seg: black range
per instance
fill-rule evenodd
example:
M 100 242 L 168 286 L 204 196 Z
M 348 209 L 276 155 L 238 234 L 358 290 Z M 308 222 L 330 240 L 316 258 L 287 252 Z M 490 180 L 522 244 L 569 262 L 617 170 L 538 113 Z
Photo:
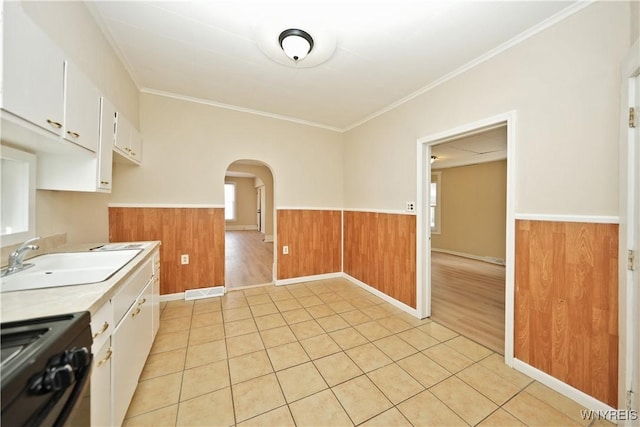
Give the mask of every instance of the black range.
M 1 371 L 1 424 L 8 426 L 41 426 L 88 425 L 89 409 L 80 410 L 81 403 L 87 402 L 85 392 L 88 387 L 92 360 L 91 347 L 92 342 L 89 311 L 3 323 L 1 327 L 0 365 Z M 77 418 L 83 416 L 82 420 Z

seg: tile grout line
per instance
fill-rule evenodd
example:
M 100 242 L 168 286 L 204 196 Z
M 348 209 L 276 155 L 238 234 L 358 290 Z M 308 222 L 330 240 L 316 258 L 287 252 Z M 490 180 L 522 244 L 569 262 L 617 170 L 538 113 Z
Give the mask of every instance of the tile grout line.
M 364 423 L 394 408 L 405 418 L 407 417 L 399 410 L 398 406 L 425 391 L 428 391 L 442 382 L 454 377 L 462 382 L 497 406 L 496 408 L 483 418 L 480 422 L 485 420 L 500 409 L 502 409 L 517 419 L 520 419 L 502 407 L 524 391 L 535 381 L 529 381 L 525 386 L 521 387 L 481 363 L 494 355 L 499 354 L 489 348 L 490 353 L 476 360 L 459 351 L 450 345 L 451 341 L 459 337 L 462 337 L 484 348 L 487 348 L 471 339 L 458 334 L 455 336 L 442 341 L 434 336 L 427 333 L 419 328 L 432 322 L 447 329 L 450 329 L 429 319 L 423 323 L 417 325 L 406 321 L 396 312 L 383 309 L 387 315 L 375 319 L 364 311 L 364 310 L 370 307 L 375 307 L 385 305 L 385 300 L 379 303 L 367 305 L 354 305 L 349 302 L 366 296 L 359 293 L 341 292 L 340 294 L 333 288 L 321 294 L 314 292 L 308 286 L 304 286 L 310 291 L 312 295 L 304 293 L 299 296 L 290 291 L 292 297 L 281 301 L 295 300 L 301 308 L 297 308 L 290 310 L 281 311 L 276 302 L 272 297 L 271 293 L 267 292 L 248 295 L 242 295 L 247 305 L 236 307 L 228 307 L 226 311 L 225 308 L 221 303 L 220 310 L 224 335 L 227 366 L 230 376 L 231 374 L 229 351 L 227 339 L 247 335 L 248 333 L 244 333 L 227 338 L 225 325 L 230 322 L 225 322 L 224 312 L 233 309 L 246 307 L 251 315 L 250 319 L 252 320 L 255 331 L 249 332 L 257 334 L 264 349 L 249 352 L 235 357 L 238 357 L 258 351 L 265 351 L 269 360 L 272 372 L 264 375 L 274 374 L 281 392 L 285 400 L 285 404 L 248 418 L 251 419 L 280 408 L 286 405 L 291 416 L 295 423 L 291 409 L 290 404 L 309 397 L 327 390 L 331 390 L 332 394 L 352 422 L 353 420 L 333 390 L 333 388 L 352 380 L 364 376 L 373 383 L 377 390 L 391 403 L 391 407 L 363 421 Z M 311 362 L 315 370 L 318 371 L 316 361 L 331 356 L 342 353 L 361 370 L 360 367 L 347 352 L 348 350 L 369 344 L 373 344 L 374 347 L 392 361 L 369 372 L 363 372 L 355 377 L 331 386 L 320 372 L 321 377 L 328 388 L 319 391 L 291 402 L 287 401 L 282 385 L 268 353 L 262 333 L 269 330 L 279 328 L 273 327 L 261 330 L 257 326 L 256 318 L 278 314 L 284 319 L 286 327 L 292 331 L 295 341 L 303 350 L 309 360 L 304 362 L 293 365 L 283 369 L 282 371 Z M 416 355 L 421 354 L 431 360 L 439 366 L 442 366 L 423 352 L 441 344 L 446 345 L 449 349 L 458 353 L 470 359 L 472 363 L 454 373 L 443 367 L 450 375 L 446 378 L 428 387 L 426 387 L 411 374 L 402 368 L 397 362 Z M 328 336 L 333 342 L 333 338 L 330 333 L 350 328 L 364 338 L 366 342 L 360 345 L 346 349 L 338 344 L 339 351 L 315 359 L 312 359 L 307 349 L 302 345 L 302 341 L 293 331 L 291 326 L 308 321 L 312 321 L 319 326 L 323 333 L 303 338 L 308 339 L 323 335 Z M 370 373 L 394 364 L 425 389 L 414 394 L 395 404 L 391 400 L 384 392 L 369 376 Z M 518 388 L 518 392 L 501 404 L 495 402 L 481 391 L 458 376 L 462 372 L 475 365 L 478 365 L 486 370 Z M 356 327 L 364 324 L 374 322 L 380 327 L 386 329 L 383 324 L 378 323 L 380 319 L 396 318 L 410 326 L 409 328 L 403 330 L 389 331 L 390 334 L 376 339 L 372 339 L 362 334 Z M 399 359 L 395 360 L 375 343 L 389 337 L 396 337 L 403 343 L 411 347 L 415 352 Z M 437 341 L 437 343 L 429 346 L 422 350 L 407 340 L 400 336 L 400 334 L 415 329 L 425 334 Z M 349 325 L 335 330 L 329 331 L 317 320 L 328 317 L 336 315 Z M 311 319 L 290 323 L 283 315 L 283 313 L 302 309 Z M 178 410 L 176 413 L 176 422 L 179 415 L 180 398 L 182 395 L 182 387 L 184 379 L 184 372 L 187 370 L 186 365 L 186 359 L 191 342 L 191 332 L 193 328 L 193 322 L 191 321 L 188 329 L 189 333 L 185 355 L 185 364 L 182 370 L 181 382 L 178 403 Z M 276 307 L 277 312 L 255 316 L 252 307 L 267 304 L 272 304 Z M 342 315 L 357 311 L 370 319 L 364 322 L 350 321 Z M 318 306 L 326 306 L 335 312 L 333 314 L 316 316 L 308 309 Z M 345 311 L 339 312 L 335 311 L 329 304 L 343 301 L 350 303 L 353 308 Z M 257 296 L 259 295 L 266 295 L 271 302 L 266 302 L 255 304 L 249 304 L 247 296 Z M 324 302 L 319 304 L 304 306 L 299 300 L 314 296 Z M 328 303 L 321 299 L 321 295 L 327 293 L 333 293 L 340 296 L 340 300 Z M 237 423 L 237 419 L 235 415 L 235 400 L 233 397 L 233 385 L 229 377 L 230 389 L 235 422 Z M 460 415 L 434 394 L 430 393 L 460 418 Z M 542 401 L 539 402 L 555 410 L 556 412 L 569 418 L 565 413 L 554 408 Z M 191 305 L 191 319 L 195 314 L 195 306 Z M 161 314 L 170 306 L 165 304 L 161 310 Z M 292 343 L 284 343 L 271 348 L 275 348 Z M 305 289 L 301 285 L 298 289 Z M 214 325 L 205 325 L 207 328 Z M 533 398 L 539 400 L 537 397 L 532 395 Z M 238 320 L 248 320 L 248 318 Z M 202 314 L 211 313 L 210 311 Z M 154 353 L 159 354 L 164 352 Z

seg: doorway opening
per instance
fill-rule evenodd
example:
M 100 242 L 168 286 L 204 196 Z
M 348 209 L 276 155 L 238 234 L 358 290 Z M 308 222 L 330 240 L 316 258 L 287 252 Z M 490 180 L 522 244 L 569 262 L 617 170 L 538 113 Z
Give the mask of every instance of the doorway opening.
M 270 167 L 265 163 L 254 160 L 239 160 L 232 163 L 227 169 L 225 176 L 225 284 L 227 290 L 273 283 L 274 273 L 274 181 Z
M 506 124 L 480 132 L 445 141 L 431 147 L 431 179 L 429 191 L 431 254 L 431 319 L 470 338 L 500 354 L 504 353 L 504 326 L 506 215 Z
M 513 359 L 513 327 L 515 219 L 513 199 L 514 179 L 514 133 L 515 111 L 476 122 L 418 140 L 418 171 L 420 176 L 417 207 L 418 247 L 418 312 L 421 317 L 430 317 L 457 332 L 505 356 L 505 360 L 510 366 Z

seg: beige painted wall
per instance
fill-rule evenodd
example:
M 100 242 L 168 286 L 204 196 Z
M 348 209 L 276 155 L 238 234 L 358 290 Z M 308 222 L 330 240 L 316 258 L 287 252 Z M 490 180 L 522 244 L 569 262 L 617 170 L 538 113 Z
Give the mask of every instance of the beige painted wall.
M 234 171 L 251 173 L 261 180 L 264 185 L 265 197 L 265 236 L 273 240 L 274 234 L 274 181 L 272 173 L 268 166 L 240 164 L 234 162 L 233 164 L 229 165 L 228 170 Z
M 107 206 L 110 195 L 99 193 L 66 192 L 43 190 L 38 190 L 36 200 L 36 233 L 40 236 L 47 236 L 59 233 L 67 233 L 67 243 L 108 242 L 108 211 Z
M 499 161 L 445 169 L 441 169 L 441 234 L 431 234 L 431 244 L 433 249 L 441 249 L 483 257 L 505 259 L 506 229 L 506 171 L 507 161 Z
M 345 136 L 345 157 L 344 195 L 346 208 L 403 210 L 405 201 L 415 200 L 418 179 L 416 169 L 416 139 L 509 111 L 516 111 L 516 213 L 603 215 L 618 215 L 618 158 L 620 63 L 630 49 L 630 4 L 625 2 L 596 2 L 574 15 L 480 65 L 412 100 L 348 132 Z
M 269 165 L 273 173 L 275 202 L 276 207 L 311 207 L 340 208 L 342 204 L 342 134 L 327 130 L 182 100 L 143 93 L 141 97 L 141 126 L 144 139 L 144 155 L 142 168 L 115 166 L 112 202 L 129 203 L 171 203 L 223 205 L 224 199 L 222 183 L 228 166 L 237 159 L 257 160 Z
M 226 221 L 226 226 L 257 226 L 257 218 L 256 214 L 257 208 L 256 189 L 254 185 L 254 178 L 227 177 L 224 183 L 235 183 L 236 189 L 236 219 L 233 221 Z
M 91 78 L 93 82 L 134 124 L 138 123 L 138 102 L 139 92 L 126 70 L 94 22 L 83 2 L 53 1 L 51 2 L 21 2 L 25 11 L 64 52 L 66 57 L 77 65 Z M 38 190 L 36 196 L 36 234 L 46 236 L 60 232 L 66 232 L 68 243 L 107 241 L 108 237 L 108 213 L 107 206 L 110 196 L 105 194 L 51 191 Z

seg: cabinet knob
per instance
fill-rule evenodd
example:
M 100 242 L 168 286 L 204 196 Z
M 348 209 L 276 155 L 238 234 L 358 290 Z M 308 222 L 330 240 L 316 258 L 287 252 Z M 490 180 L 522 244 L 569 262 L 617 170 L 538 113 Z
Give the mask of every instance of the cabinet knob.
M 94 339 L 107 330 L 109 326 L 108 322 L 105 321 L 100 331 L 94 333 L 93 336 Z
M 47 119 L 47 123 L 59 129 L 62 128 L 62 124 L 56 121 L 49 119 Z
M 71 131 L 67 131 L 67 134 L 77 139 L 78 138 L 80 137 L 80 134 L 76 132 Z
M 101 181 L 99 182 L 103 185 L 108 185 L 111 183 L 108 181 Z
M 109 348 L 106 355 L 104 359 L 103 359 L 98 362 L 97 363 L 96 367 L 100 367 L 103 365 L 111 358 L 112 354 L 112 350 Z

